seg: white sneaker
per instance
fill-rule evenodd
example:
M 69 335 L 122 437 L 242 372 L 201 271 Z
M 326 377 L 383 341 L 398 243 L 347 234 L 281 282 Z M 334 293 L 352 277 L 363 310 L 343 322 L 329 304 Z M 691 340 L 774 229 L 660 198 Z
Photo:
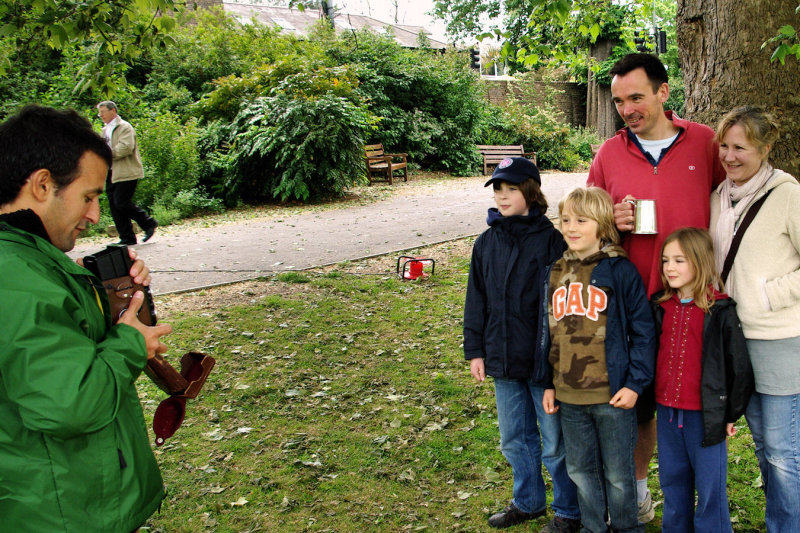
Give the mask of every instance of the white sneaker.
M 654 506 L 652 500 L 650 491 L 648 491 L 644 500 L 638 503 L 638 518 L 639 522 L 643 523 L 647 523 L 653 520 L 655 515 Z

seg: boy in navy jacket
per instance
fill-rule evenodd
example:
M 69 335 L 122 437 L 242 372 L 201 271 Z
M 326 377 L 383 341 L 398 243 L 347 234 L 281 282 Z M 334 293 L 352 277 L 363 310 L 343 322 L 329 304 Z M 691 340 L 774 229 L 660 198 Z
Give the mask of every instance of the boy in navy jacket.
M 548 374 L 546 365 L 536 363 L 536 351 L 541 349 L 539 322 L 544 272 L 547 266 L 563 254 L 565 247 L 564 239 L 546 216 L 547 203 L 540 189 L 541 180 L 537 166 L 526 158 L 509 158 L 501 162 L 485 186 L 493 185 L 497 208 L 490 208 L 487 220 L 490 228 L 480 235 L 474 244 L 466 296 L 464 324 L 464 350 L 474 378 L 481 383 L 489 374 L 494 380 L 502 453 L 512 466 L 514 483 L 512 500 L 507 507 L 489 518 L 489 525 L 503 528 L 542 516 L 546 513 L 546 492 L 540 465 L 543 461 L 553 480 L 553 510 L 556 516 L 542 531 L 578 531 L 580 523 L 575 486 L 566 473 L 563 441 L 558 417 L 545 416 L 542 406 L 543 386 Z

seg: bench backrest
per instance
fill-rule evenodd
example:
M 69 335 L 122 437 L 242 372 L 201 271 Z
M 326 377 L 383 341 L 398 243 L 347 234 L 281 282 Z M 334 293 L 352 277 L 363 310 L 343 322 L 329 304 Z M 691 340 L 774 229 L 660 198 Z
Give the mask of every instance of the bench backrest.
M 365 145 L 365 154 L 367 158 L 371 157 L 384 156 L 384 149 L 382 144 L 375 144 L 373 145 Z
M 478 150 L 483 156 L 506 157 L 522 157 L 524 153 L 523 145 L 477 145 Z

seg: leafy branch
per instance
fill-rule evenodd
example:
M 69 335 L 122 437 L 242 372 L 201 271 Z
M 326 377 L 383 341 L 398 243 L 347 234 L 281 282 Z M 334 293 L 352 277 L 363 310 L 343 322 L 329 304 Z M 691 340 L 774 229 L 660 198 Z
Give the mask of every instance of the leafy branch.
M 763 43 L 761 47 L 762 50 L 768 46 L 778 43 L 772 54 L 770 60 L 771 62 L 780 61 L 781 65 L 785 65 L 785 58 L 788 56 L 793 56 L 800 61 L 800 36 L 794 26 L 790 25 L 784 25 L 779 29 L 777 34 Z M 795 10 L 795 14 L 800 14 L 800 4 Z
M 112 2 L 105 0 L 0 0 L 0 39 L 3 50 L 0 54 L 0 76 L 14 68 L 17 58 L 31 54 L 33 50 L 45 46 L 58 51 L 77 46 L 83 46 L 90 50 L 89 60 L 80 71 L 75 87 L 76 94 L 92 89 L 108 97 L 124 82 L 125 66 L 148 49 L 163 47 L 174 42 L 169 35 L 175 24 L 171 14 L 180 4 L 175 0 L 124 0 Z

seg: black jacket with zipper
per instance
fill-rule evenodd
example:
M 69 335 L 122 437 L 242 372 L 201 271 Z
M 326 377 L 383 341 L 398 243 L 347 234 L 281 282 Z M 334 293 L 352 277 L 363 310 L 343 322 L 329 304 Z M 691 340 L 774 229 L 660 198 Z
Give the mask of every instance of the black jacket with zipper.
M 541 297 L 542 277 L 547 266 L 563 254 L 566 244 L 560 233 L 546 216 L 534 207 L 527 216 L 504 217 L 493 207 L 486 218 L 490 228 L 480 235 L 474 244 L 467 287 L 464 318 L 464 351 L 466 360 L 484 357 L 486 374 L 493 377 L 517 379 L 529 379 L 534 374 L 535 350 L 539 349 L 537 338 Z

